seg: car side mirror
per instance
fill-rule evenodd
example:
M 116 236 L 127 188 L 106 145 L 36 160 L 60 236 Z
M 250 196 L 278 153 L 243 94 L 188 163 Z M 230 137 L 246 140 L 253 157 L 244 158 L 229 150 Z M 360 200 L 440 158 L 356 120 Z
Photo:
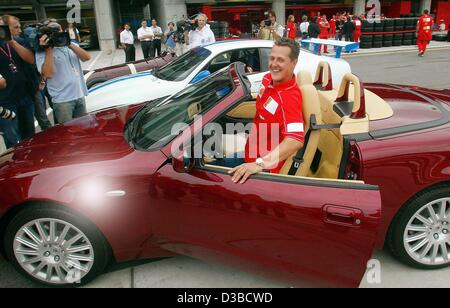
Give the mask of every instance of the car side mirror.
M 186 151 L 182 151 L 184 152 L 177 156 L 172 158 L 172 165 L 174 170 L 178 173 L 188 173 L 193 169 L 194 165 L 194 159 L 190 157 Z
M 192 81 L 191 80 L 191 84 L 195 84 L 201 81 L 207 77 L 212 73 L 209 72 L 211 71 L 206 70 L 202 71 L 194 77 Z

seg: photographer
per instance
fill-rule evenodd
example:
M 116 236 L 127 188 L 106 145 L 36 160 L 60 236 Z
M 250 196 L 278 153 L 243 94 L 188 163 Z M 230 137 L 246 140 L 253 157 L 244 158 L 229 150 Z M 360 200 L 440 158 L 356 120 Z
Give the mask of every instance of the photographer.
M 260 30 L 258 34 L 258 39 L 277 41 L 281 39 L 283 37 L 284 31 L 284 27 L 276 22 L 276 16 L 275 12 L 271 11 L 269 11 L 268 16 L 269 14 L 269 18 L 261 23 L 260 28 Z
M 87 52 L 74 43 L 70 42 L 70 38 L 62 39 L 56 39 L 56 34 L 63 32 L 61 25 L 55 22 L 46 22 L 40 30 L 39 44 L 41 48 L 36 54 L 36 58 L 37 66 L 47 84 L 48 91 L 52 99 L 54 112 L 58 123 L 63 123 L 86 114 L 85 98 L 88 94 L 87 86 L 84 80 L 83 73 L 80 61 L 88 61 L 92 58 Z
M 28 69 L 28 64 L 35 64 L 35 59 L 32 51 L 20 44 L 17 40 L 21 32 L 21 26 L 18 18 L 8 15 L 6 15 L 1 18 L 6 27 L 2 28 L 2 37 L 0 37 L 0 75 L 2 75 L 6 83 L 6 87 L 0 91 L 0 107 L 11 111 L 17 115 L 17 118 L 9 117 L 0 117 L 0 131 L 3 133 L 7 149 L 12 147 L 24 139 L 32 137 L 35 133 L 34 120 L 34 92 L 26 73 Z
M 206 23 L 207 19 L 206 15 L 200 14 L 196 17 L 195 21 L 198 25 L 197 27 L 189 32 L 185 39 L 186 43 L 190 49 L 214 43 L 216 42 L 214 34 L 210 28 Z
M 175 25 L 173 22 L 169 22 L 168 24 L 168 28 L 165 32 L 164 34 L 165 38 L 165 44 L 164 42 L 165 48 L 165 50 L 169 52 L 174 52 L 176 47 L 175 34 Z

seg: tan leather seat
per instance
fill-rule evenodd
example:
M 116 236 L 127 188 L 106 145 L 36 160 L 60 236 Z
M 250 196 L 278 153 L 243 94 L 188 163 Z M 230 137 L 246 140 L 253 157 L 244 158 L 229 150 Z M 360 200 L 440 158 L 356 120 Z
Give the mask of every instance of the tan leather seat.
M 317 120 L 317 124 L 322 124 L 322 120 L 320 102 L 318 91 L 312 83 L 311 75 L 307 72 L 301 72 L 297 77 L 297 82 L 302 93 L 303 101 L 303 112 L 305 131 L 305 137 L 307 132 L 310 128 L 310 121 L 311 115 L 315 115 Z M 310 137 L 307 144 L 305 144 L 306 148 L 303 162 L 300 166 L 296 173 L 296 176 L 308 176 L 309 171 L 318 147 L 320 139 L 321 130 L 311 131 Z M 283 167 L 280 172 L 280 174 L 288 174 L 293 162 L 294 154 L 291 158 L 287 159 Z

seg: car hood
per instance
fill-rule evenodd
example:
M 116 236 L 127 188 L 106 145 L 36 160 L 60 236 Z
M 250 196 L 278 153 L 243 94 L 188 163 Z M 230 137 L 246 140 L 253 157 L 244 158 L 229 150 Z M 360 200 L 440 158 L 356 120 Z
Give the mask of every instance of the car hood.
M 162 80 L 156 77 L 150 72 L 138 73 L 140 74 L 131 75 L 114 79 L 91 89 L 90 88 L 89 95 L 86 99 L 87 112 L 94 112 L 105 108 L 109 108 L 114 106 L 135 104 L 174 94 L 184 89 L 187 84 L 183 81 L 179 82 L 168 81 Z
M 0 171 L 5 162 L 13 161 L 15 166 L 20 166 L 21 170 L 29 168 L 50 168 L 65 165 L 80 164 L 94 162 L 114 160 L 122 157 L 133 151 L 127 143 L 123 134 L 125 126 L 129 118 L 137 112 L 143 105 L 144 104 L 115 108 L 73 120 L 62 125 L 58 125 L 43 132 L 37 134 L 32 138 L 21 143 L 12 150 L 7 152 L 0 157 Z

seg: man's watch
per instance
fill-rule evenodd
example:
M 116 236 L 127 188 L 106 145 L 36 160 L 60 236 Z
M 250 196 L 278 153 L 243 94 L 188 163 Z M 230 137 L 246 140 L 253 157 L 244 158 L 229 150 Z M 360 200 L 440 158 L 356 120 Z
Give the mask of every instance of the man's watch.
M 257 158 L 255 162 L 256 164 L 257 165 L 263 169 L 264 169 L 264 160 L 261 158 Z

